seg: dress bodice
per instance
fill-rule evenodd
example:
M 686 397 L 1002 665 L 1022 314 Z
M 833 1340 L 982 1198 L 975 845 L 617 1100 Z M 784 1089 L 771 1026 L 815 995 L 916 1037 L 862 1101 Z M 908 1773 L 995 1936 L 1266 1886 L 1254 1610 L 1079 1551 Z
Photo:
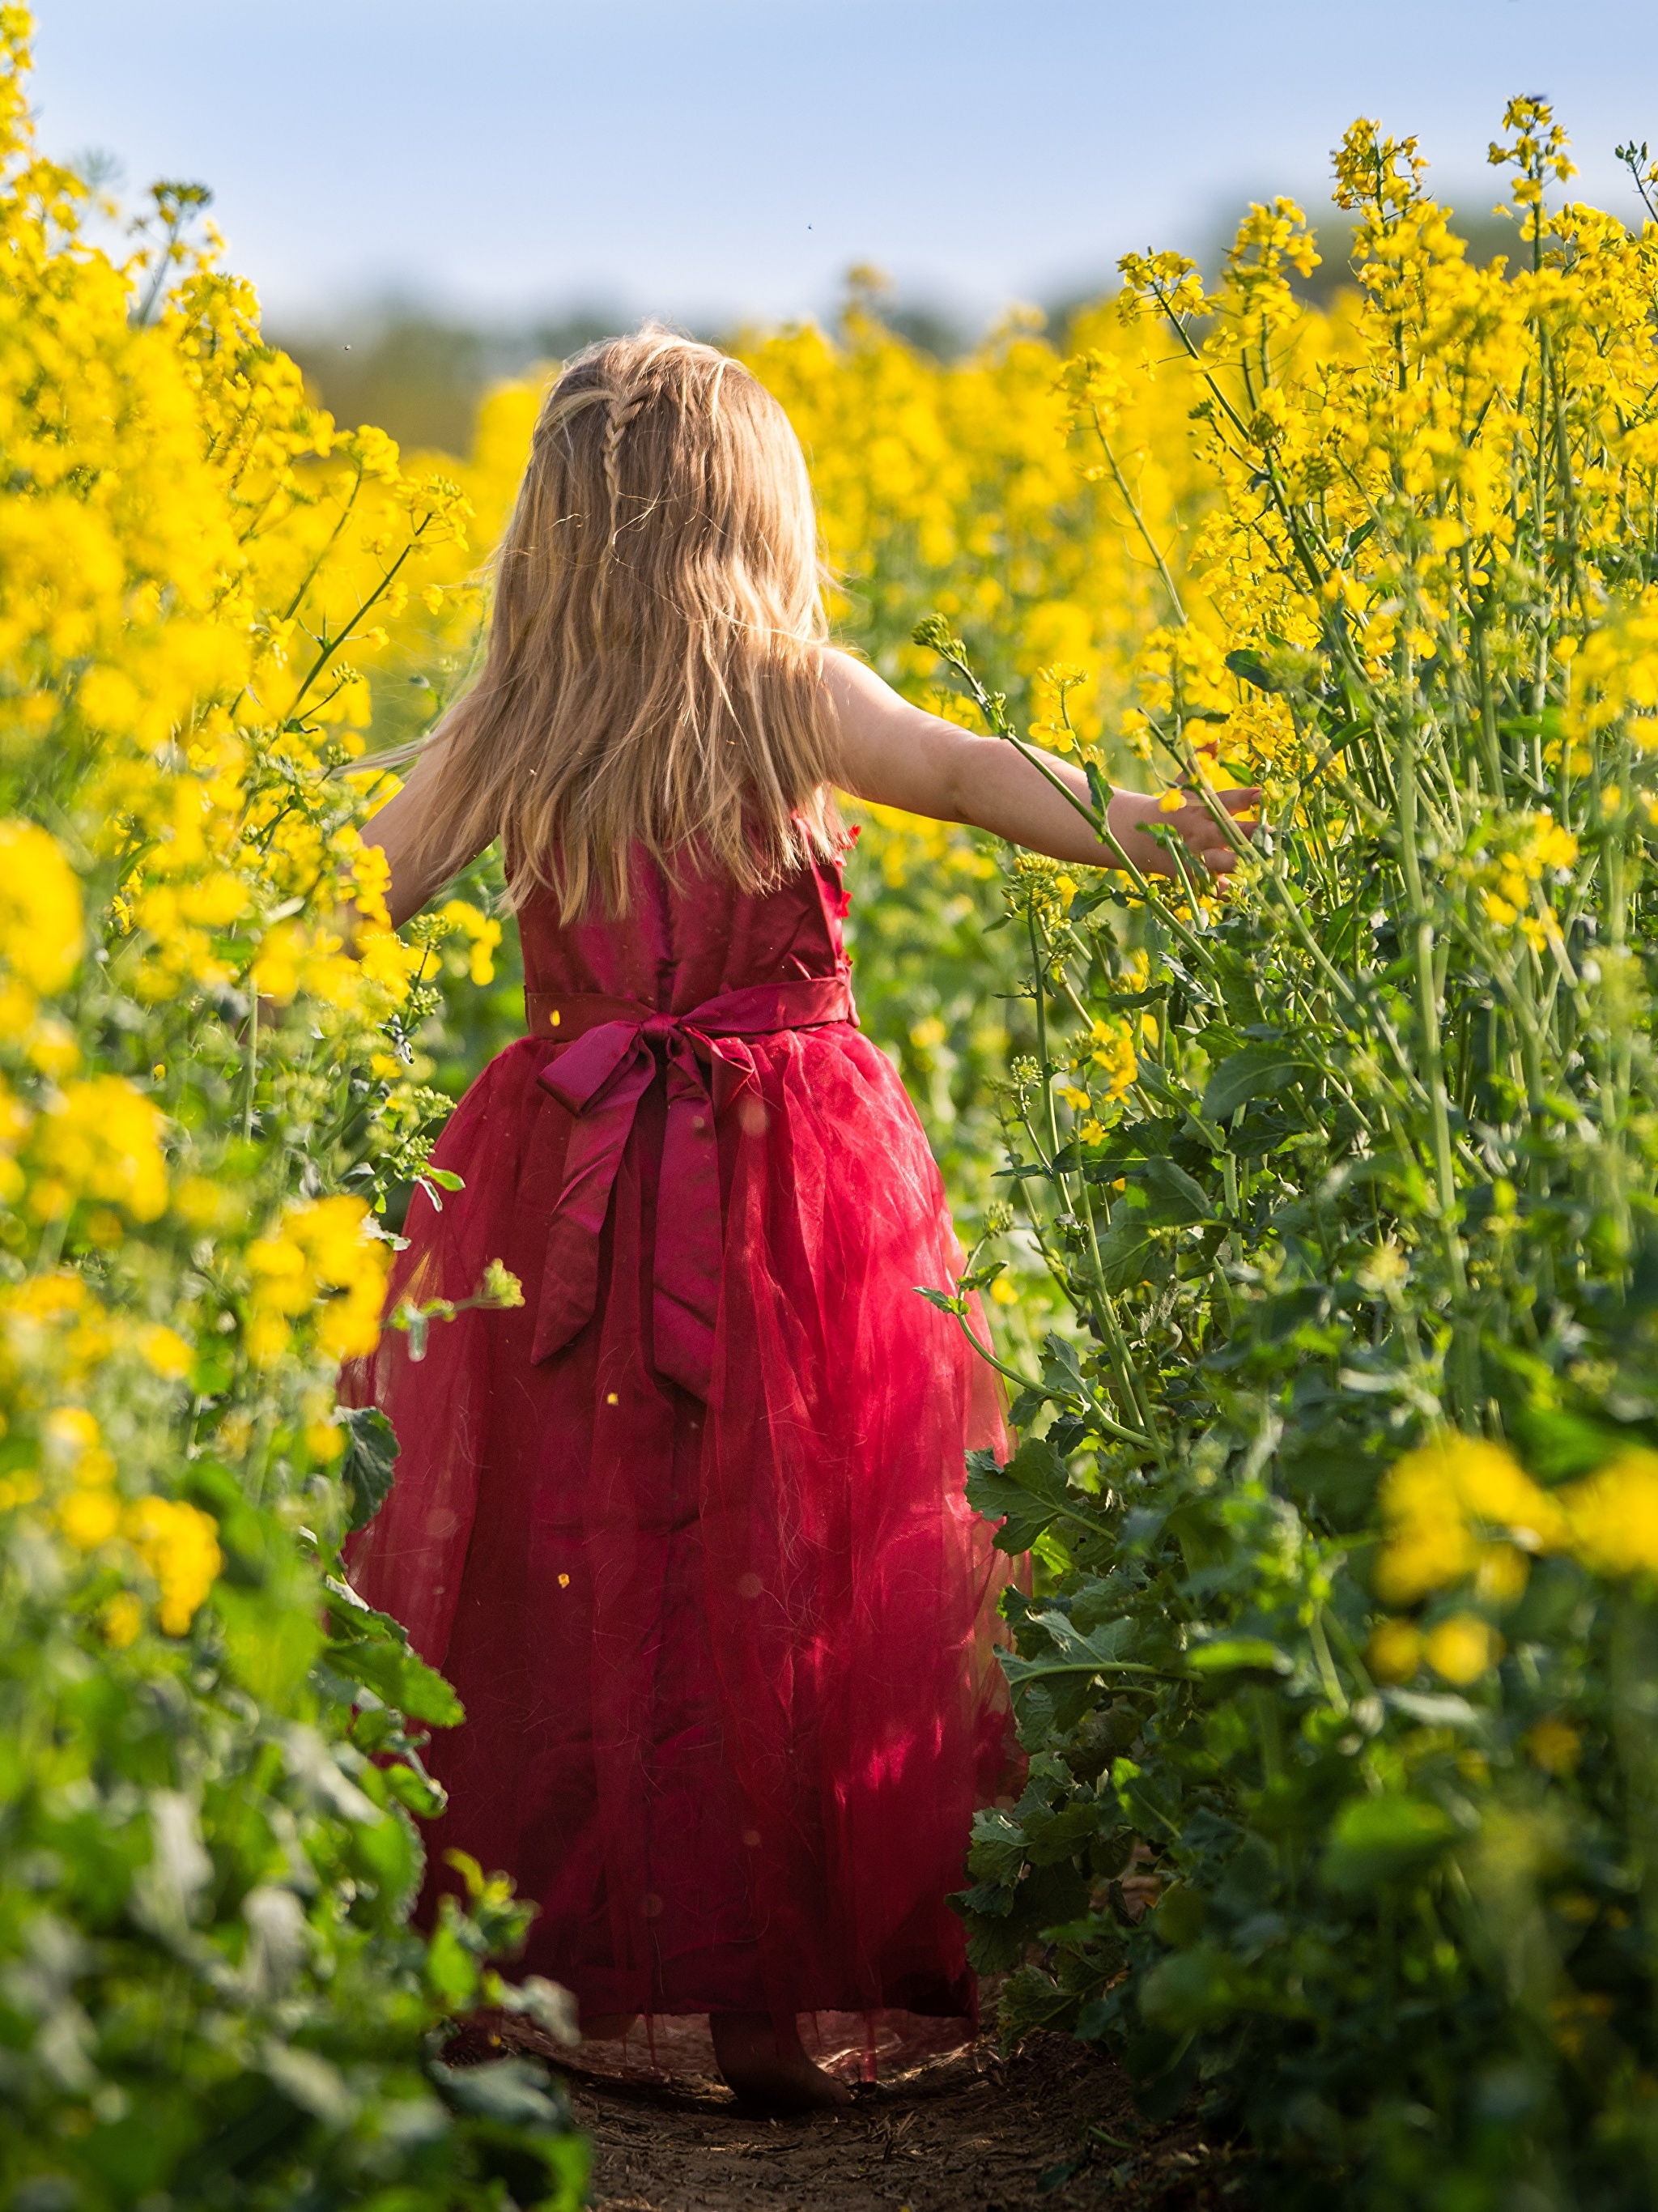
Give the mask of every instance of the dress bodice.
M 597 915 L 565 924 L 550 892 L 537 891 L 519 912 L 527 993 L 562 995 L 591 994 L 631 1000 L 665 1013 L 683 1014 L 723 993 L 798 979 L 843 977 L 847 969 L 841 925 L 848 904 L 837 861 L 822 860 L 801 868 L 767 891 L 744 892 L 724 873 L 686 872 L 677 884 L 643 854 L 635 854 L 632 908 L 621 919 Z

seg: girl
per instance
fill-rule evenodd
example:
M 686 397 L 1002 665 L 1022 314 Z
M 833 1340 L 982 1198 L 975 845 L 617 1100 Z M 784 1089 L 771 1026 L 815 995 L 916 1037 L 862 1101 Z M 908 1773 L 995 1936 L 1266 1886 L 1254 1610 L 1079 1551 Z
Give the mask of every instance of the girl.
M 1005 1705 L 991 1645 L 1007 1565 L 961 1497 L 963 1450 L 1002 1437 L 990 1372 L 915 1286 L 952 1290 L 961 1264 L 936 1167 L 890 1062 L 858 1032 L 846 955 L 835 792 L 984 829 L 1070 862 L 1118 860 L 1015 749 L 918 711 L 825 639 L 815 516 L 802 453 L 780 407 L 738 362 L 653 329 L 575 359 L 550 392 L 501 550 L 486 665 L 368 833 L 386 852 L 398 922 L 499 837 L 525 956 L 527 1036 L 497 1056 L 455 1112 L 434 1158 L 465 1182 L 442 1208 L 416 1197 L 392 1298 L 465 1297 L 497 1256 L 522 1279 L 522 1310 L 470 1313 L 434 1332 L 421 1364 L 391 1334 L 361 1389 L 388 1411 L 402 1444 L 394 1491 L 353 1554 L 358 1584 L 458 1686 L 468 1718 L 432 1755 L 450 1800 L 436 1841 L 507 1870 L 538 1910 L 525 1962 L 574 1990 L 590 2037 L 649 2014 L 707 2014 L 725 2078 L 747 2097 L 794 2108 L 847 2097 L 802 2047 L 799 2014 L 889 2009 L 970 2019 L 974 1992 L 952 1912 L 973 1807 L 993 1801 L 1007 1763 Z M 1166 865 L 1147 820 L 1171 824 L 1217 874 L 1234 859 L 1206 809 L 1116 793 L 1110 832 L 1144 870 Z

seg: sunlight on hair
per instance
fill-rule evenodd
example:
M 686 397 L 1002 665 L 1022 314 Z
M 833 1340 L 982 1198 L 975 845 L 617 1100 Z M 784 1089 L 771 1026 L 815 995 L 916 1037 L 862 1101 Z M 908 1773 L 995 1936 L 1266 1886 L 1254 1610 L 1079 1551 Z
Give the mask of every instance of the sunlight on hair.
M 629 848 L 639 847 L 671 872 L 709 864 L 756 890 L 833 845 L 837 836 L 820 666 L 825 622 L 816 520 L 804 456 L 783 410 L 742 364 L 708 346 L 651 327 L 595 346 L 568 364 L 543 404 L 525 477 L 498 556 L 489 651 L 479 682 L 439 727 L 423 774 L 434 781 L 424 857 L 447 869 L 499 836 L 509 857 L 510 902 L 519 906 L 539 884 L 555 890 L 567 920 L 596 906 L 618 915 L 628 910 Z

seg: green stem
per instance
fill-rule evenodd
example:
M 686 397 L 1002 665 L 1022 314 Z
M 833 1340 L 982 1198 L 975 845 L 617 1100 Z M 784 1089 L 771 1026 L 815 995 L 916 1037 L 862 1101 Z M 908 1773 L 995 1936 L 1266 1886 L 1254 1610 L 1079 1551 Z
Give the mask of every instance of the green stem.
M 1459 1298 L 1467 1292 L 1465 1256 L 1458 1228 L 1456 1182 L 1442 1064 L 1442 1043 L 1436 975 L 1435 932 L 1424 893 L 1418 840 L 1415 711 L 1409 690 L 1400 709 L 1399 789 L 1401 860 L 1408 902 L 1418 1023 L 1423 1043 L 1424 1078 L 1430 1110 L 1438 1212 L 1452 1281 Z
M 975 1335 L 963 1312 L 957 1315 L 959 1327 L 975 1353 L 997 1372 L 1023 1390 L 1033 1387 L 1030 1379 L 1003 1361 Z M 1096 1402 L 1089 1404 L 1089 1419 L 1100 1425 L 1109 1435 L 1142 1449 L 1153 1449 L 1153 1439 L 1140 1432 L 1126 1427 L 1109 1416 Z M 1090 1519 L 1086 1523 L 1090 1528 L 1097 1525 Z M 1072 1513 L 1066 1517 L 1079 1519 L 1083 1517 Z
M 256 987 L 251 993 L 251 1003 L 248 1021 L 246 1074 L 242 1133 L 245 1141 L 251 1140 L 253 1133 L 258 1058 L 259 1024 L 259 995 Z

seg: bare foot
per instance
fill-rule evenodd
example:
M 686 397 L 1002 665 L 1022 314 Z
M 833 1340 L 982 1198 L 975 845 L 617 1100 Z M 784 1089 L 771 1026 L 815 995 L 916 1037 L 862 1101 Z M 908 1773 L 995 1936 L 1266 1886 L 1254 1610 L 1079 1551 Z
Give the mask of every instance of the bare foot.
M 853 2100 L 849 2088 L 816 2064 L 805 2051 L 793 2021 L 779 2028 L 768 2013 L 713 2013 L 709 2022 L 717 2061 L 723 2078 L 742 2100 L 775 2112 L 796 2112 L 849 2106 Z
M 584 2016 L 580 2022 L 582 2041 L 602 2041 L 625 2039 L 641 2017 L 637 2013 Z

